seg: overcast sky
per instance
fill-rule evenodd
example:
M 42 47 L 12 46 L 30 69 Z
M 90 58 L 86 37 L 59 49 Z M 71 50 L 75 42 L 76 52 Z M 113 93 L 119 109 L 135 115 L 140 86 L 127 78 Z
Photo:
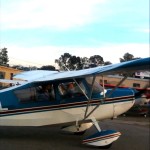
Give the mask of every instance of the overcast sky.
M 105 61 L 110 61 L 113 63 L 118 63 L 120 58 L 127 52 L 134 55 L 136 57 L 149 57 L 149 0 L 77 0 L 0 0 L 0 48 L 4 47 L 8 48 L 8 55 L 10 59 L 10 64 L 18 64 L 35 66 L 42 65 L 54 65 L 54 60 L 57 59 L 66 52 L 81 57 L 89 57 L 95 55 L 99 55 L 103 57 Z

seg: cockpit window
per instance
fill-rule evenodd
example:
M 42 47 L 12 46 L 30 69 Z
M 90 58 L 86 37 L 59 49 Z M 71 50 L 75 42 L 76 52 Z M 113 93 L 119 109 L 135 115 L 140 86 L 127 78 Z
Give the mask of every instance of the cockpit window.
M 58 89 L 60 94 L 62 98 L 70 98 L 79 97 L 84 95 L 83 92 L 86 93 L 87 93 L 86 89 L 83 83 L 82 82 L 78 82 L 78 86 L 76 83 L 77 82 L 72 81 L 74 82 L 69 82 L 61 83 L 58 85 Z
M 101 93 L 103 91 L 103 87 L 97 82 L 95 81 L 93 85 L 93 93 Z M 92 85 L 93 77 L 87 77 L 85 78 L 87 82 L 89 87 L 92 88 Z

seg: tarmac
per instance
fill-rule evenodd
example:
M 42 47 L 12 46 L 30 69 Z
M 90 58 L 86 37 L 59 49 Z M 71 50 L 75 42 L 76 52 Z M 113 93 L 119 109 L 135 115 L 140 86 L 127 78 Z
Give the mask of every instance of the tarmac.
M 64 134 L 60 131 L 60 127 L 51 126 L 41 127 L 8 127 L 0 126 L 0 150 L 92 150 L 103 149 L 98 147 L 88 146 L 82 144 L 82 139 L 88 134 L 92 132 L 95 132 L 95 127 L 90 128 L 84 135 L 76 135 Z M 150 150 L 150 118 L 138 117 L 119 117 L 119 118 L 112 120 L 107 120 L 100 122 L 100 125 L 102 129 L 113 129 L 121 132 L 122 134 L 120 138 L 115 142 L 113 143 L 111 148 L 108 149 L 111 150 Z

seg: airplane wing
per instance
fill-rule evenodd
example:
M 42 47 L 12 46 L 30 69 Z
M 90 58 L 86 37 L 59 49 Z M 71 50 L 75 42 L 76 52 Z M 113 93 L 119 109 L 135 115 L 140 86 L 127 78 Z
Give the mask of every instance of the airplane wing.
M 0 83 L 11 83 L 16 85 L 17 84 L 21 84 L 26 82 L 24 81 L 12 80 L 4 79 L 0 79 Z
M 39 70 L 31 70 L 33 71 L 28 71 L 22 72 L 13 76 L 13 79 L 18 80 L 16 79 L 27 81 L 33 81 L 40 78 L 45 78 L 46 76 L 50 76 L 56 74 L 54 73 L 58 73 L 58 71 L 53 71 Z
M 75 71 L 71 71 L 59 72 L 43 78 L 38 78 L 40 79 L 35 80 L 35 82 L 50 81 L 54 80 L 58 80 L 72 78 L 78 78 L 86 76 L 101 75 L 106 75 L 122 73 L 135 73 L 133 72 L 138 71 L 149 70 L 150 68 L 150 57 L 147 58 L 139 59 L 126 62 L 115 64 L 105 66 L 101 66 L 93 68 L 80 70 Z
M 30 78 L 34 79 L 31 81 L 34 82 L 40 82 L 49 81 L 65 79 L 74 78 L 79 78 L 87 76 L 100 75 L 106 75 L 122 73 L 133 73 L 136 71 L 140 71 L 149 70 L 150 68 L 150 57 L 146 58 L 140 59 L 138 59 L 121 63 L 104 66 L 101 66 L 93 68 L 86 69 L 73 71 L 66 71 L 62 72 L 52 71 L 47 71 L 45 75 L 44 76 L 44 71 L 43 71 L 37 70 L 35 74 L 36 75 L 39 77 L 35 78 L 30 76 Z M 26 78 L 29 78 L 30 71 L 29 73 L 28 71 L 28 75 L 24 76 L 24 80 Z M 23 73 L 22 73 L 19 75 L 17 76 L 22 76 Z M 31 74 L 34 75 L 33 71 Z M 39 71 L 39 75 L 38 76 L 38 71 Z

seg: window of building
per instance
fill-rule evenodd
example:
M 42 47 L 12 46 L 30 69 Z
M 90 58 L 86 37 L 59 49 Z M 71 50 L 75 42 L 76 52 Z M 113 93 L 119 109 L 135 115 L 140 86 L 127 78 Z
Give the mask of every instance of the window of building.
M 0 70 L 0 79 L 4 79 L 5 77 L 5 72 L 1 72 Z
M 107 84 L 107 80 L 104 80 L 104 84 Z
M 108 83 L 107 80 L 104 80 L 104 84 L 107 84 Z M 100 81 L 101 85 L 103 82 L 103 80 L 101 78 Z
M 10 80 L 14 79 L 13 78 L 13 73 L 10 73 Z
M 140 84 L 138 83 L 133 83 L 133 87 L 135 87 L 140 88 Z

